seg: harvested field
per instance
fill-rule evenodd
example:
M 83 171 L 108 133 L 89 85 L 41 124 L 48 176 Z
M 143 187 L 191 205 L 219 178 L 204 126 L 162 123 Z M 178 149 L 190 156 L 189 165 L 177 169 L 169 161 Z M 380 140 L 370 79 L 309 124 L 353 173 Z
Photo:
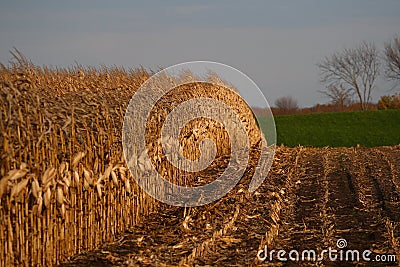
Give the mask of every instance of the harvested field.
M 298 250 L 313 249 L 320 251 L 329 247 L 336 248 L 337 239 L 344 238 L 348 243 L 346 249 L 362 251 L 368 249 L 373 251 L 369 258 L 373 259 L 375 254 L 392 254 L 400 258 L 400 192 L 398 187 L 400 180 L 400 146 L 394 147 L 364 148 L 291 148 L 278 147 L 274 164 L 267 179 L 255 194 L 250 194 L 240 185 L 222 199 L 212 204 L 198 208 L 187 209 L 172 207 L 164 207 L 159 211 L 146 217 L 145 222 L 130 229 L 118 237 L 116 241 L 102 246 L 97 250 L 73 257 L 61 266 L 133 266 L 137 265 L 160 266 L 192 265 L 205 266 L 209 265 L 216 266 L 283 265 L 278 261 L 262 262 L 257 259 L 257 251 L 265 245 L 272 249 Z M 312 262 L 287 262 L 284 266 L 314 266 L 323 264 L 327 266 L 353 266 L 358 262 L 330 262 L 326 260 L 318 263 Z M 399 261 L 380 263 L 374 262 L 372 266 L 397 266 Z M 361 260 L 359 264 L 366 266 L 372 264 Z

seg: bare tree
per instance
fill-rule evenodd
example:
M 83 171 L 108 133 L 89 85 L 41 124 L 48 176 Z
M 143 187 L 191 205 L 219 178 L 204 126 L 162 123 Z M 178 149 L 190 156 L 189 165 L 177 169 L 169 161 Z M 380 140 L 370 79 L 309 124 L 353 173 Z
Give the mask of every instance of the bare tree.
M 274 105 L 284 113 L 289 113 L 297 110 L 299 107 L 297 102 L 293 97 L 289 96 L 284 96 L 286 97 L 281 97 L 276 100 Z
M 395 37 L 393 41 L 385 44 L 384 56 L 385 62 L 385 76 L 390 80 L 400 81 L 400 38 L 396 37 Z
M 367 110 L 371 99 L 371 93 L 375 86 L 376 79 L 379 74 L 379 66 L 378 53 L 374 45 L 364 42 L 354 49 L 345 49 L 332 55 L 331 57 L 327 57 L 320 63 L 316 65 L 320 68 L 321 82 L 327 84 L 328 86 L 343 84 L 349 86 L 357 96 L 362 110 Z
M 352 98 L 354 94 L 354 91 L 350 88 L 346 88 L 342 83 L 338 86 L 331 84 L 324 90 L 317 91 L 331 99 L 332 104 L 339 106 L 342 111 L 343 111 L 345 106 L 350 105 L 352 102 Z

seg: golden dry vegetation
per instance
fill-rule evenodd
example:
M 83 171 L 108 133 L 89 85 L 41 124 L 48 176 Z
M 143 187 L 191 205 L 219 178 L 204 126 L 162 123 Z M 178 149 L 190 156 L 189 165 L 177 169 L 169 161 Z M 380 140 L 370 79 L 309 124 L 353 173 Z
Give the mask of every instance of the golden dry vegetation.
M 130 70 L 103 67 L 99 69 L 77 66 L 69 69 L 37 67 L 15 50 L 15 62 L 0 69 L 0 129 L 2 134 L 0 140 L 0 265 L 43 266 L 55 265 L 78 253 L 96 248 L 105 242 L 113 241 L 116 236 L 140 222 L 149 214 L 159 208 L 160 204 L 139 189 L 128 170 L 123 157 L 121 134 L 125 110 L 130 99 L 137 89 L 152 73 L 141 68 Z M 177 102 L 204 94 L 225 101 L 243 114 L 254 151 L 258 151 L 260 137 L 250 109 L 232 91 L 221 98 L 218 89 L 209 90 L 202 85 L 197 85 L 197 91 L 181 88 L 177 90 L 178 97 L 171 95 L 164 97 L 156 107 L 155 120 L 149 122 L 148 127 L 155 130 L 148 135 L 151 155 L 158 155 L 162 150 L 157 142 L 157 125 L 165 119 L 167 108 L 173 101 Z M 166 159 L 159 156 L 156 163 L 168 173 L 167 177 L 175 177 L 174 184 L 194 183 L 194 175 L 182 175 L 170 165 L 165 164 Z M 210 122 L 196 120 L 182 131 L 187 144 L 194 140 L 192 128 L 197 127 L 203 135 L 207 134 L 205 128 Z M 218 157 L 223 167 L 229 143 L 223 130 L 216 125 L 215 131 L 217 140 L 223 140 L 218 150 Z M 185 145 L 188 158 L 199 153 L 196 146 Z
M 20 56 L 18 63 L 1 69 L 0 76 L 1 112 L 0 127 L 1 131 L 0 198 L 1 265 L 6 266 L 16 264 L 38 266 L 48 266 L 56 264 L 67 257 L 85 250 L 94 248 L 103 242 L 111 240 L 115 234 L 136 223 L 141 217 L 154 209 L 156 205 L 154 201 L 139 190 L 133 181 L 123 163 L 120 130 L 122 124 L 124 109 L 134 91 L 150 75 L 142 69 L 127 71 L 118 68 L 97 70 L 89 68 L 56 69 L 40 68 L 33 65 Z

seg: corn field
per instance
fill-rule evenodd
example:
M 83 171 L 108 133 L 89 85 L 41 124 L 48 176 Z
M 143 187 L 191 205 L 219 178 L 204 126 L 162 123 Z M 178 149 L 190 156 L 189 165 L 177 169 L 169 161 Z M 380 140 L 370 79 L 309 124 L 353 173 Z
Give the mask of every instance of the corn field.
M 124 108 L 120 103 L 126 103 L 139 85 L 148 77 L 149 73 L 141 69 L 128 72 L 122 69 L 85 69 L 78 67 L 71 69 L 55 69 L 39 68 L 28 62 L 20 55 L 19 62 L 1 70 L 0 98 L 1 104 L 0 126 L 1 130 L 0 199 L 0 266 L 16 265 L 27 266 L 51 266 L 59 263 L 67 257 L 95 247 L 114 238 L 115 234 L 124 231 L 127 226 L 134 225 L 145 215 L 155 209 L 157 205 L 153 200 L 138 189 L 124 165 L 119 130 L 122 124 Z
M 72 256 L 97 247 L 105 242 L 113 241 L 115 236 L 136 225 L 161 206 L 137 186 L 125 163 L 121 143 L 121 132 L 125 110 L 132 96 L 140 85 L 149 78 L 152 73 L 141 68 L 130 70 L 119 68 L 85 68 L 78 66 L 68 69 L 37 67 L 16 50 L 14 56 L 16 61 L 8 66 L 1 65 L 0 78 L 1 109 L 0 122 L 1 135 L 0 192 L 0 266 L 18 265 L 23 266 L 50 266 L 59 264 Z M 182 173 L 171 165 L 165 164 L 167 160 L 159 155 L 161 150 L 159 140 L 155 139 L 152 130 L 159 131 L 157 125 L 169 113 L 167 108 L 174 101 L 178 102 L 196 96 L 218 96 L 218 90 L 198 85 L 196 91 L 189 88 L 180 88 L 175 95 L 168 96 L 156 106 L 155 120 L 149 122 L 149 142 L 154 144 L 148 154 L 157 156 L 162 173 L 168 173 L 167 177 L 177 177 L 176 184 L 194 183 L 194 176 Z M 236 93 L 223 95 L 223 101 L 235 103 L 235 107 L 249 123 L 247 127 L 253 147 L 257 148 L 260 138 L 250 110 Z M 185 144 L 194 143 L 194 134 L 201 135 L 214 123 L 198 119 L 183 130 L 186 135 Z M 215 123 L 214 133 L 220 145 L 217 156 L 222 160 L 227 151 L 226 133 Z M 191 145 L 184 151 L 189 158 L 200 154 L 197 146 Z M 192 133 L 192 127 L 197 127 L 201 132 Z
M 193 208 L 180 208 L 159 203 L 140 189 L 128 170 L 123 154 L 121 132 L 125 110 L 133 94 L 153 73 L 142 68 L 127 70 L 120 68 L 86 68 L 78 66 L 67 69 L 40 67 L 35 66 L 16 51 L 15 55 L 16 62 L 1 67 L 0 74 L 0 178 L 0 266 L 138 266 L 186 266 L 203 265 L 222 266 L 285 265 L 276 260 L 263 262 L 257 259 L 257 252 L 266 246 L 271 249 L 323 249 L 335 246 L 338 238 L 346 238 L 349 249 L 369 249 L 375 254 L 394 254 L 398 260 L 373 266 L 398 265 L 400 252 L 400 146 L 372 148 L 277 148 L 274 163 L 266 180 L 254 193 L 249 193 L 247 189 L 260 153 L 260 136 L 251 111 L 233 92 L 221 95 L 217 87 L 199 86 L 179 88 L 158 102 L 148 123 L 149 133 L 146 139 L 151 145 L 148 151 L 159 171 L 174 179 L 175 184 L 196 186 L 208 183 L 220 174 L 226 166 L 230 151 L 226 132 L 217 123 L 200 119 L 191 121 L 182 132 L 185 156 L 191 159 L 198 157 L 199 135 L 214 139 L 218 145 L 216 161 L 207 169 L 195 175 L 183 172 L 172 166 L 161 152 L 159 136 L 160 128 L 171 108 L 188 99 L 201 96 L 214 98 L 229 104 L 240 114 L 250 140 L 251 154 L 245 174 L 240 183 L 223 198 L 205 206 Z M 324 261 L 318 262 L 293 263 L 293 265 L 331 266 L 332 262 Z

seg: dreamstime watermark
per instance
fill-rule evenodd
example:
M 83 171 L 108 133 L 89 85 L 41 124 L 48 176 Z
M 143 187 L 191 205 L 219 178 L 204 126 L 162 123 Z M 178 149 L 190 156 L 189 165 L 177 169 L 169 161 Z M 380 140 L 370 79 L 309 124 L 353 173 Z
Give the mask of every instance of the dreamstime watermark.
M 275 260 L 283 262 L 290 261 L 324 261 L 322 260 L 333 261 L 358 262 L 362 261 L 369 262 L 386 262 L 391 263 L 396 262 L 396 255 L 392 254 L 375 254 L 370 250 L 363 250 L 363 251 L 347 249 L 346 248 L 348 244 L 346 239 L 341 238 L 337 240 L 336 245 L 337 248 L 332 248 L 330 247 L 319 252 L 312 249 L 308 249 L 300 251 L 296 250 L 291 250 L 288 252 L 285 250 L 272 250 L 268 251 L 268 247 L 266 246 L 261 250 L 258 251 L 257 256 L 258 260 L 263 261 L 269 261 L 271 262 Z
M 264 181 L 272 164 L 275 152 L 276 134 L 273 116 L 265 97 L 255 83 L 243 73 L 229 66 L 215 62 L 195 61 L 171 66 L 155 74 L 143 83 L 133 96 L 126 110 L 122 132 L 122 140 L 124 156 L 131 174 L 141 188 L 155 199 L 171 205 L 189 207 L 204 205 L 223 197 L 240 181 L 248 166 L 251 148 L 251 141 L 249 135 L 249 117 L 244 118 L 245 111 L 240 110 L 247 106 L 257 121 L 255 125 L 263 125 L 261 133 L 260 155 L 258 159 L 253 177 L 249 185 L 249 192 L 255 191 Z M 218 123 L 228 135 L 230 147 L 230 158 L 223 173 L 215 180 L 205 185 L 193 186 L 174 184 L 186 173 L 197 173 L 209 168 L 215 159 L 219 145 L 214 139 L 204 137 L 203 129 L 194 128 L 186 129 L 196 118 Z M 203 139 L 197 144 L 200 157 L 193 159 L 183 153 L 187 141 L 199 139 Z M 196 94 L 196 90 L 203 89 L 209 85 L 215 86 L 202 94 Z M 254 110 L 254 106 L 263 112 L 262 123 Z M 187 140 L 182 140 L 184 130 L 191 134 L 186 136 Z M 159 165 L 164 164 L 167 159 L 169 166 L 165 168 Z M 231 100 L 226 96 L 232 95 Z M 213 90 L 213 94 L 207 93 Z

